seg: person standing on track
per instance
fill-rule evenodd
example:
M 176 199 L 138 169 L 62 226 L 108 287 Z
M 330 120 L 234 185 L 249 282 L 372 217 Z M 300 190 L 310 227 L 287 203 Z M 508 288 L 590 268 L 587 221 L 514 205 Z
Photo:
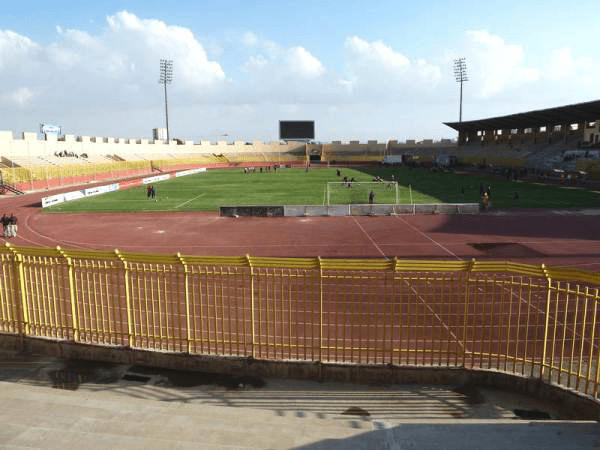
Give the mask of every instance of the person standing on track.
M 15 217 L 13 213 L 12 212 L 9 218 L 10 222 L 9 227 L 9 237 L 16 237 L 17 235 L 17 230 L 18 228 L 16 215 Z
M 483 194 L 482 199 L 482 207 L 483 211 L 488 211 L 489 207 L 489 204 L 490 200 L 489 196 L 486 191 L 486 193 Z
M 374 191 L 370 191 L 369 196 L 369 204 L 371 204 L 371 206 L 374 202 L 375 195 Z
M 9 237 L 9 227 L 10 221 L 9 217 L 5 214 L 4 213 L 0 220 L 2 224 L 3 230 L 3 235 L 5 238 Z

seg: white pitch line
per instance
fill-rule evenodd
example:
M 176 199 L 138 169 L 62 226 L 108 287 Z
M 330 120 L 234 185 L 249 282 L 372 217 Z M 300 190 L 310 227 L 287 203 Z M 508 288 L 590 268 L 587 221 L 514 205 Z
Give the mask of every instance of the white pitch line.
M 205 192 L 201 194 L 179 205 L 174 208 L 177 209 L 184 205 L 197 199 L 198 198 L 203 196 L 207 194 Z
M 433 309 L 425 299 L 417 291 L 406 279 L 405 282 L 421 302 L 441 324 L 455 341 L 455 343 L 462 347 L 466 352 L 467 350 L 464 344 L 458 337 L 443 320 Z
M 463 259 L 441 244 L 408 222 L 399 216 L 394 216 L 399 220 L 400 220 L 413 229 L 442 249 L 460 261 L 464 260 Z
M 367 237 L 375 247 L 382 255 L 384 258 L 388 259 L 384 252 L 381 249 L 377 244 L 358 222 L 354 216 L 353 219 L 354 221 L 361 230 Z

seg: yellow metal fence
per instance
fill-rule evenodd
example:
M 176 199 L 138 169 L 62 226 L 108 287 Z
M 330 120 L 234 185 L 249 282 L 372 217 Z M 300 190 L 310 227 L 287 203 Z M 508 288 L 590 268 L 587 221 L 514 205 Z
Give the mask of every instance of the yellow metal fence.
M 250 356 L 260 359 L 455 367 L 499 370 L 550 381 L 597 397 L 600 380 L 598 310 L 600 274 L 505 262 L 361 259 L 210 257 L 19 247 L 8 245 L 0 249 L 0 332 L 92 344 L 208 355 Z

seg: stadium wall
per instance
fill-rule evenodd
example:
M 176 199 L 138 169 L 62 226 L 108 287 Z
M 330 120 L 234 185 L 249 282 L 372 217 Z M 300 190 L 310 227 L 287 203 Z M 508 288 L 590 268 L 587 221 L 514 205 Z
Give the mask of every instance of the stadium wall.
M 11 131 L 0 131 L 0 155 L 7 157 L 14 155 L 26 157 L 53 156 L 57 153 L 65 151 L 79 155 L 84 153 L 90 155 L 122 155 L 126 157 L 159 154 L 166 154 L 175 157 L 181 154 L 223 154 L 234 153 L 238 154 L 262 152 L 267 153 L 283 153 L 298 152 L 305 153 L 305 143 L 289 141 L 264 143 L 259 141 L 249 143 L 242 141 L 229 142 L 225 141 L 212 142 L 204 141 L 196 143 L 190 140 L 174 139 L 167 144 L 164 140 L 119 138 L 111 137 L 82 136 L 66 135 L 59 138 L 47 136 L 42 140 L 38 139 L 37 133 L 24 132 L 21 139 L 14 139 Z
M 295 141 L 267 142 L 255 141 L 251 142 L 239 141 L 232 142 L 224 141 L 211 142 L 207 141 L 195 142 L 191 140 L 174 139 L 168 144 L 162 140 L 140 138 L 136 139 L 111 137 L 65 135 L 58 138 L 51 136 L 39 140 L 36 132 L 23 132 L 20 139 L 14 139 L 12 131 L 0 131 L 0 155 L 9 160 L 16 158 L 52 157 L 61 152 L 92 155 L 118 155 L 128 159 L 155 159 L 153 155 L 175 157 L 193 154 L 222 155 L 293 154 L 303 156 L 307 153 L 320 153 L 324 160 L 337 159 L 341 160 L 355 158 L 382 159 L 385 154 L 392 153 L 396 154 L 413 151 L 428 151 L 456 147 L 449 139 L 436 142 L 429 140 L 418 142 L 411 140 L 401 143 L 395 140 L 384 142 L 370 140 L 366 142 L 352 141 L 347 142 L 335 141 L 329 144 L 307 144 Z

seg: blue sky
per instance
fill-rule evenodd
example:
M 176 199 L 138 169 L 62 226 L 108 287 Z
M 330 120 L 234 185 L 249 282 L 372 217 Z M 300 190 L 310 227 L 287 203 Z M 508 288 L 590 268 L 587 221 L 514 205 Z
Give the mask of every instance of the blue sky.
M 454 138 L 454 132 L 441 122 L 458 120 L 458 89 L 451 64 L 456 57 L 466 57 L 469 80 L 464 87 L 463 121 L 598 99 L 600 63 L 597 57 L 597 1 L 583 0 L 572 5 L 563 1 L 431 1 L 426 3 L 375 0 L 367 1 L 266 1 L 224 0 L 220 1 L 70 2 L 24 2 L 4 5 L 0 18 L 0 128 L 18 133 L 37 130 L 41 121 L 60 125 L 68 134 L 125 137 L 149 137 L 152 128 L 164 126 L 164 97 L 158 81 L 159 61 L 163 56 L 174 60 L 174 81 L 169 87 L 169 113 L 171 136 L 197 140 L 207 139 L 266 140 L 277 139 L 278 119 L 315 119 L 318 141 Z

